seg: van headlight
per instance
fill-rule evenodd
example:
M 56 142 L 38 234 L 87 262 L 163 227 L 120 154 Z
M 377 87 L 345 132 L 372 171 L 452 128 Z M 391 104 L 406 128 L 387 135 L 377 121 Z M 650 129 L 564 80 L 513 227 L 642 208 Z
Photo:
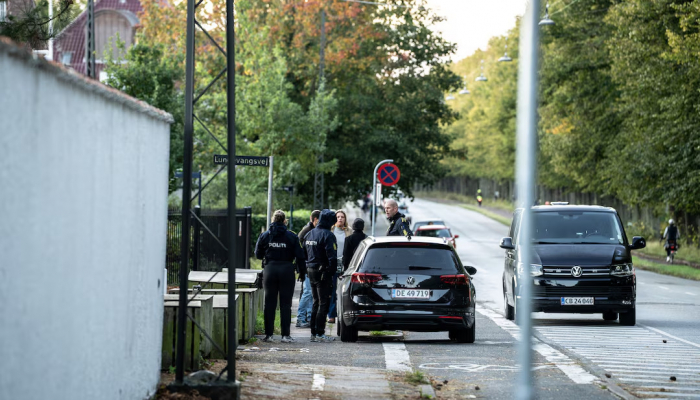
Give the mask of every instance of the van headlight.
M 530 264 L 530 272 L 531 276 L 542 276 L 543 274 L 543 266 L 540 264 Z M 524 265 L 521 261 L 518 264 L 518 272 L 520 276 L 524 273 Z
M 624 264 L 612 265 L 611 268 L 610 273 L 612 276 L 616 276 L 621 277 L 630 276 L 634 274 L 634 268 L 632 263 L 627 263 L 629 264 Z

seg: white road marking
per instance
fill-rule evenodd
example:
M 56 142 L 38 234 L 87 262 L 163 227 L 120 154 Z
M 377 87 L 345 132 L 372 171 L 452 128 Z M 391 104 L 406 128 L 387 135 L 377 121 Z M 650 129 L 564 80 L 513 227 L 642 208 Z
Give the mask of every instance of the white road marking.
M 697 294 L 689 292 L 686 292 L 684 293 L 692 296 L 697 296 Z
M 671 290 L 667 287 L 661 286 L 656 286 L 659 288 L 666 290 Z
M 533 349 L 543 356 L 547 361 L 552 363 L 556 366 L 574 382 L 578 384 L 590 384 L 599 380 L 596 377 L 585 370 L 564 354 L 533 337 Z M 514 323 L 506 319 L 501 315 L 491 310 L 481 307 L 477 307 L 477 312 L 489 318 L 500 327 L 508 332 L 517 339 L 519 336 L 519 327 Z
M 656 332 L 663 335 L 674 339 L 690 345 L 695 347 L 700 348 L 700 344 L 699 344 L 682 339 L 663 331 L 656 328 L 655 328 L 640 324 L 636 324 L 639 326 Z
M 408 372 L 412 371 L 411 363 L 409 354 L 404 343 L 398 343 L 383 343 L 383 346 L 385 354 L 386 369 L 391 371 Z
M 312 387 L 312 391 L 322 391 L 324 390 L 325 380 L 325 376 L 322 374 L 314 373 L 313 378 Z
M 583 357 L 613 375 L 613 379 L 617 379 L 631 387 L 634 394 L 648 394 L 653 396 L 672 397 L 700 397 L 700 357 L 699 344 L 672 335 L 658 329 L 638 324 L 632 327 L 624 327 L 617 324 L 608 324 L 596 326 L 582 326 L 549 325 L 534 327 L 544 336 L 565 348 Z M 675 383 L 670 381 L 670 376 L 677 376 L 679 381 Z

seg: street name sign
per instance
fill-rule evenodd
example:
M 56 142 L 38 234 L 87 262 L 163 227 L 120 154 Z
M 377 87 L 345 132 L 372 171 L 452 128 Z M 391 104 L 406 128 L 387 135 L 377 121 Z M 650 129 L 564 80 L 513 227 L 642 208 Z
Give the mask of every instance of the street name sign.
M 236 156 L 236 166 L 256 166 L 269 167 L 269 157 L 261 156 Z M 228 155 L 214 155 L 213 158 L 214 164 L 224 165 L 228 164 Z

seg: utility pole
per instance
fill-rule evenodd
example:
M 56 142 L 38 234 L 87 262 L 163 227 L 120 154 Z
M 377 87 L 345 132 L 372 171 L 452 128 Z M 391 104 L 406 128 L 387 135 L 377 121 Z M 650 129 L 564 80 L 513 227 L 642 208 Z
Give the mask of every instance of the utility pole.
M 95 19 L 94 0 L 88 0 L 87 11 L 87 29 L 86 36 L 87 34 L 86 57 L 86 74 L 89 78 L 96 79 L 95 62 Z
M 319 210 L 323 209 L 324 201 L 324 174 L 319 169 L 324 161 L 323 153 L 317 157 L 315 180 L 314 181 L 314 207 Z M 326 18 L 325 10 L 321 10 L 321 25 L 320 29 L 321 33 L 320 44 L 320 59 L 318 87 L 320 88 L 324 79 L 326 37 L 325 28 L 325 16 Z

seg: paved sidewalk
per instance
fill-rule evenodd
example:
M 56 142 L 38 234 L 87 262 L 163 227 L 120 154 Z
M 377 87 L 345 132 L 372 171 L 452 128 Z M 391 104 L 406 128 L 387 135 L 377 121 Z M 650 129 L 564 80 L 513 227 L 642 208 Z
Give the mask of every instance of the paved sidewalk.
M 241 399 L 345 399 L 349 400 L 374 399 L 416 399 L 421 398 L 421 388 L 404 382 L 400 375 L 390 374 L 383 370 L 342 366 L 321 366 L 286 364 L 275 364 L 240 361 L 237 366 L 241 372 L 242 388 Z

